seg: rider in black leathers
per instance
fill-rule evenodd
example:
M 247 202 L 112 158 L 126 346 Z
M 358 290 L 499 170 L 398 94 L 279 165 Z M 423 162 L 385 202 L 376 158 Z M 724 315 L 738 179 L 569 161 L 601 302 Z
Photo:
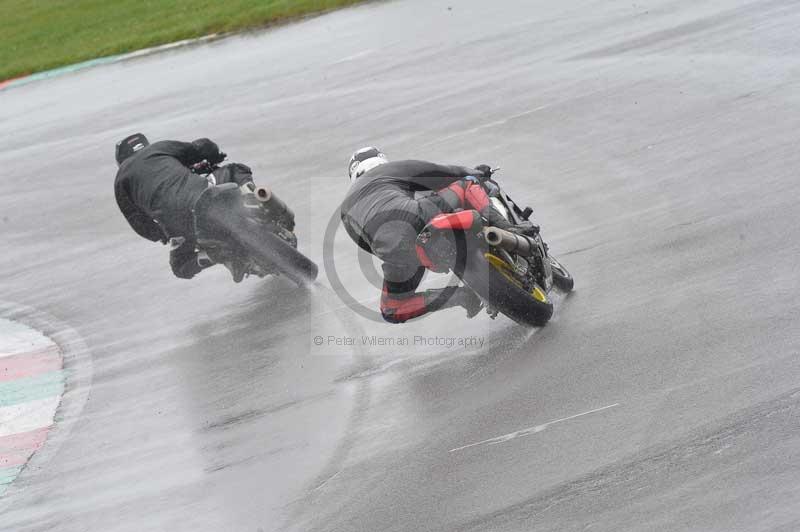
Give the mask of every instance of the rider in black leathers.
M 527 228 L 512 226 L 491 204 L 485 192 L 477 183 L 477 177 L 490 177 L 491 169 L 485 165 L 474 168 L 459 166 L 448 166 L 414 160 L 388 162 L 384 154 L 374 147 L 359 149 L 351 159 L 349 167 L 352 184 L 341 207 L 341 219 L 350 237 L 363 249 L 381 259 L 384 278 L 380 309 L 384 320 L 393 323 L 400 323 L 439 309 L 461 306 L 467 310 L 468 318 L 476 315 L 481 308 L 480 298 L 467 287 L 428 290 L 416 293 L 425 271 L 417 255 L 415 247 L 417 235 L 434 216 L 463 208 L 474 209 L 493 226 L 524 233 Z M 437 192 L 423 197 L 415 197 L 417 192 Z
M 225 155 L 212 140 L 202 138 L 191 142 L 161 141 L 150 144 L 144 135 L 138 133 L 125 138 L 116 145 L 116 159 L 119 167 L 114 186 L 117 204 L 131 227 L 141 236 L 152 241 L 170 245 L 170 265 L 174 274 L 183 279 L 191 278 L 210 264 L 201 265 L 198 258 L 193 210 L 198 199 L 209 187 L 209 181 L 204 177 L 192 172 L 191 166 L 204 161 L 214 165 L 224 160 Z M 243 165 L 226 165 L 228 179 L 240 185 L 252 180 L 250 169 Z M 233 268 L 234 280 L 238 282 L 243 274 Z

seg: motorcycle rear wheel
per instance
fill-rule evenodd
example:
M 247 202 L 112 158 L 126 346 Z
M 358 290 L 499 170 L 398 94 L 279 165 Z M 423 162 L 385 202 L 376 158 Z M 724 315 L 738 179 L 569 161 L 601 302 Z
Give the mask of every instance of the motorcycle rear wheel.
M 496 309 L 518 323 L 529 326 L 544 326 L 553 315 L 553 305 L 542 287 L 534 284 L 532 289 L 526 289 L 513 270 L 505 261 L 490 252 L 485 253 L 476 253 L 472 260 L 468 262 L 461 277 L 465 284 Z

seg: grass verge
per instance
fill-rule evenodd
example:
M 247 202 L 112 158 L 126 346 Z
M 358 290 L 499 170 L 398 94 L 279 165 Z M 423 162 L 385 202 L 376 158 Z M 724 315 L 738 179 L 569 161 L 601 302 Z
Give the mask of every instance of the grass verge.
M 283 20 L 357 3 L 361 0 L 205 0 L 0 0 L 0 18 L 3 22 L 0 32 L 0 81 L 100 57 L 134 51 L 139 49 L 220 32 L 227 32 L 269 25 Z

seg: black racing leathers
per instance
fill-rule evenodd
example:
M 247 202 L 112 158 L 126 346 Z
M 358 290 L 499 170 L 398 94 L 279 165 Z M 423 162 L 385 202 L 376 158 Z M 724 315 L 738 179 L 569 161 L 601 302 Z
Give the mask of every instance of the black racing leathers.
M 173 272 L 179 278 L 190 279 L 204 268 L 198 264 L 193 209 L 200 196 L 207 190 L 209 183 L 206 178 L 192 172 L 189 166 L 204 160 L 216 161 L 220 158 L 218 147 L 208 139 L 199 139 L 190 143 L 175 141 L 163 141 L 152 144 L 124 161 L 119 170 L 115 182 L 115 195 L 119 208 L 133 229 L 140 235 L 150 240 L 170 244 L 170 265 Z M 218 168 L 214 173 L 217 184 L 233 182 L 240 186 L 252 180 L 252 171 L 245 165 L 234 163 Z
M 118 206 L 131 226 L 139 235 L 152 241 L 166 242 L 171 237 L 187 237 L 193 235 L 192 208 L 197 199 L 208 186 L 207 179 L 192 172 L 188 167 L 205 159 L 201 147 L 206 138 L 192 143 L 173 141 L 162 141 L 151 144 L 124 161 L 120 167 L 115 180 L 115 194 Z
M 399 322 L 427 313 L 430 297 L 415 292 L 424 272 L 415 252 L 416 237 L 430 219 L 442 212 L 451 212 L 454 208 L 438 194 L 415 198 L 416 193 L 440 190 L 477 173 L 475 169 L 461 166 L 447 166 L 421 161 L 408 160 L 385 163 L 362 175 L 351 187 L 341 207 L 343 224 L 351 238 L 363 249 L 383 260 L 384 285 L 381 309 L 383 317 L 389 322 Z

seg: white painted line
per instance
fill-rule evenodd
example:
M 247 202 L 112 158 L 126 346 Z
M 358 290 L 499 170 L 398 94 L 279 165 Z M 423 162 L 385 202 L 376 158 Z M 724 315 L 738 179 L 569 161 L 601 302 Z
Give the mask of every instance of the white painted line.
M 199 44 L 207 41 L 217 39 L 221 35 L 217 33 L 213 33 L 199 38 L 187 39 L 143 49 L 120 55 L 115 61 L 121 61 L 127 59 L 144 56 L 190 45 Z
M 36 352 L 55 345 L 53 341 L 41 333 L 25 325 L 13 321 L 0 318 L 0 358 L 13 355 Z
M 390 369 L 395 366 L 406 362 L 408 357 L 402 357 L 388 362 L 380 365 L 379 366 L 366 369 L 348 378 L 349 379 L 360 379 L 367 378 L 386 372 Z
M 338 476 L 341 472 L 341 471 L 342 470 L 338 471 L 330 477 L 322 482 L 321 484 L 311 490 L 312 491 L 317 491 L 321 489 L 327 484 Z
M 481 445 L 492 445 L 509 441 L 521 437 L 541 432 L 554 424 L 570 420 L 587 415 L 609 409 L 621 405 L 618 403 L 591 410 L 567 417 L 555 420 L 500 436 L 455 448 L 448 451 L 450 453 Z
M 476 133 L 483 130 L 503 125 L 509 121 L 523 117 L 545 109 L 555 105 L 559 102 L 542 105 L 532 109 L 501 119 L 468 129 L 464 130 L 432 140 L 422 146 L 428 146 L 439 143 L 459 137 Z
M 368 49 L 363 51 L 362 51 L 349 56 L 343 58 L 331 64 L 335 65 L 351 61 L 365 57 L 374 53 L 374 49 Z
M 21 433 L 49 426 L 53 424 L 55 412 L 61 400 L 61 396 L 57 395 L 43 399 L 36 400 L 0 408 L 0 437 Z

